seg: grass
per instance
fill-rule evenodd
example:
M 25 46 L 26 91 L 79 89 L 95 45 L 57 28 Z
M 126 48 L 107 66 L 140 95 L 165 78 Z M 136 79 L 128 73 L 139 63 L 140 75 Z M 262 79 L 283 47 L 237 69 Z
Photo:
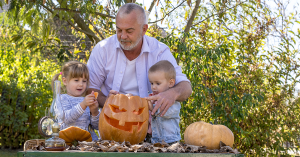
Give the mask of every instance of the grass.
M 22 151 L 22 149 L 0 149 L 0 156 L 3 157 L 17 157 L 17 153 L 18 151 Z
M 22 151 L 23 149 L 22 148 L 24 147 L 22 147 L 18 149 L 5 149 L 7 148 L 1 149 L 2 146 L 0 142 L 0 157 L 17 157 L 17 153 L 18 151 Z M 1 140 L 1 136 L 0 138 Z

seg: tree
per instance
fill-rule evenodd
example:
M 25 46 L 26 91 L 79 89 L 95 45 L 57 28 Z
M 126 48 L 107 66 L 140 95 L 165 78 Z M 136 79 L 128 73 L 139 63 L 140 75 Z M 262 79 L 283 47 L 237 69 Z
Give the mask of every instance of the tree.
M 300 32 L 292 29 L 293 23 L 300 23 L 295 15 L 300 15 L 295 11 L 287 15 L 286 6 L 287 1 L 279 0 L 212 0 L 200 1 L 182 0 L 178 1 L 172 0 L 153 0 L 147 11 L 155 15 L 155 19 L 149 19 L 150 28 L 146 35 L 155 37 L 169 46 L 177 60 L 190 80 L 193 88 L 193 94 L 187 101 L 182 104 L 181 119 L 182 117 L 181 128 L 182 132 L 192 122 L 200 120 L 227 125 L 235 134 L 235 147 L 246 155 L 253 155 L 262 156 L 278 154 L 289 149 L 281 145 L 287 141 L 296 141 L 299 134 L 299 98 L 295 93 L 296 85 L 299 81 L 299 51 L 295 45 L 299 40 Z M 42 37 L 43 41 L 49 41 L 50 37 L 56 35 L 50 26 L 54 17 L 66 22 L 72 27 L 75 35 L 89 38 L 94 44 L 103 39 L 115 34 L 114 21 L 118 8 L 123 4 L 132 1 L 112 0 L 106 2 L 87 0 L 80 1 L 76 0 L 57 1 L 51 0 L 25 0 L 21 1 L 12 1 L 8 16 L 14 18 L 20 25 L 28 25 L 32 33 Z M 270 37 L 279 39 L 277 45 L 268 43 Z M 165 36 L 162 35 L 162 26 L 169 33 Z M 277 6 L 279 11 L 271 8 Z M 275 2 L 273 6 L 268 5 Z
M 8 148 L 20 148 L 25 141 L 31 139 L 39 139 L 42 137 L 38 134 L 37 127 L 39 117 L 45 116 L 45 110 L 52 102 L 51 79 L 54 73 L 58 73 L 60 67 L 50 57 L 48 58 L 42 57 L 40 47 L 44 47 L 42 36 L 33 35 L 31 32 L 16 24 L 2 13 L 0 15 L 0 21 L 2 21 L 0 28 L 0 77 L 0 135 L 0 141 L 1 149 Z M 28 49 L 32 48 L 36 49 L 38 50 L 34 53 Z M 35 40 L 36 46 L 31 43 Z M 27 41 L 27 44 L 23 44 Z

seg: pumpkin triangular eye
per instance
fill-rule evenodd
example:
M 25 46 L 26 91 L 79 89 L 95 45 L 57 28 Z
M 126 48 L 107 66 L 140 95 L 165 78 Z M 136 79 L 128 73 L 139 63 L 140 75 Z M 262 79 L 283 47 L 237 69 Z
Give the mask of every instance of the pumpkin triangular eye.
M 143 121 L 145 122 L 125 122 L 125 124 L 123 125 L 119 125 L 119 123 L 120 121 L 113 118 L 110 118 L 106 115 L 104 115 L 105 119 L 106 122 L 112 126 L 121 130 L 127 131 L 132 133 L 134 129 L 133 127 L 136 126 L 137 128 L 138 133 L 140 130 L 141 132 L 141 129 L 144 123 L 148 121 L 148 120 Z
M 114 112 L 117 113 L 122 112 L 126 112 L 127 110 L 123 108 L 122 110 L 119 110 L 119 106 L 114 105 L 110 104 L 109 105 L 110 109 Z
M 139 115 L 142 113 L 143 113 L 144 109 L 144 106 L 143 108 L 139 108 L 139 110 L 137 111 L 133 111 L 134 114 Z

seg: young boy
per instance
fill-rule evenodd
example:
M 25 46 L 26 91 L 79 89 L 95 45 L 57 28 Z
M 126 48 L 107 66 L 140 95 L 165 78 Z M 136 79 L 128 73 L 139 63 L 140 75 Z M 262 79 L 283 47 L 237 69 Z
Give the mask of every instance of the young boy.
M 176 101 L 168 110 L 164 116 L 157 115 L 160 113 L 160 109 L 156 112 L 154 116 L 152 116 L 151 124 L 152 134 L 151 142 L 154 143 L 162 142 L 163 139 L 166 143 L 167 143 L 171 144 L 177 142 L 181 139 L 179 125 L 180 117 L 179 115 L 181 106 L 179 102 Z M 158 94 L 167 90 L 175 85 L 176 72 L 174 67 L 170 62 L 166 60 L 163 60 L 158 62 L 151 67 L 148 72 L 148 77 L 151 84 L 151 88 L 152 92 L 150 95 L 154 95 Z M 150 104 L 149 110 L 150 108 L 151 112 L 155 105 L 155 102 L 151 102 L 152 106 Z

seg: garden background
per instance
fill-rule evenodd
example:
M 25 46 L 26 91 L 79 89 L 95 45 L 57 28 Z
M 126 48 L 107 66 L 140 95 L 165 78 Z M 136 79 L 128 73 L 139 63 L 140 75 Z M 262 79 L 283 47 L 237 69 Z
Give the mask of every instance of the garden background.
M 115 18 L 116 12 L 121 5 L 128 2 L 135 2 L 146 8 L 149 14 L 149 31 L 145 34 L 156 38 L 169 46 L 178 63 L 191 81 L 193 92 L 187 101 L 182 103 L 180 127 L 182 134 L 188 125 L 199 120 L 225 125 L 233 131 L 235 139 L 234 147 L 247 156 L 276 156 L 280 154 L 285 154 L 290 150 L 299 150 L 299 139 L 300 101 L 296 87 L 299 82 L 299 46 L 300 30 L 293 27 L 300 24 L 297 9 L 299 5 L 294 2 L 292 7 L 288 0 L 153 0 L 149 2 L 130 0 L 0 0 L 0 7 L 6 7 L 9 2 L 8 9 L 0 14 L 0 149 L 13 149 L 22 147 L 25 140 L 43 138 L 38 132 L 37 125 L 39 118 L 45 115 L 45 109 L 50 106 L 52 99 L 52 93 L 50 83 L 52 76 L 60 71 L 60 66 L 67 60 L 78 60 L 86 63 L 93 47 L 96 43 L 110 36 L 115 34 Z

